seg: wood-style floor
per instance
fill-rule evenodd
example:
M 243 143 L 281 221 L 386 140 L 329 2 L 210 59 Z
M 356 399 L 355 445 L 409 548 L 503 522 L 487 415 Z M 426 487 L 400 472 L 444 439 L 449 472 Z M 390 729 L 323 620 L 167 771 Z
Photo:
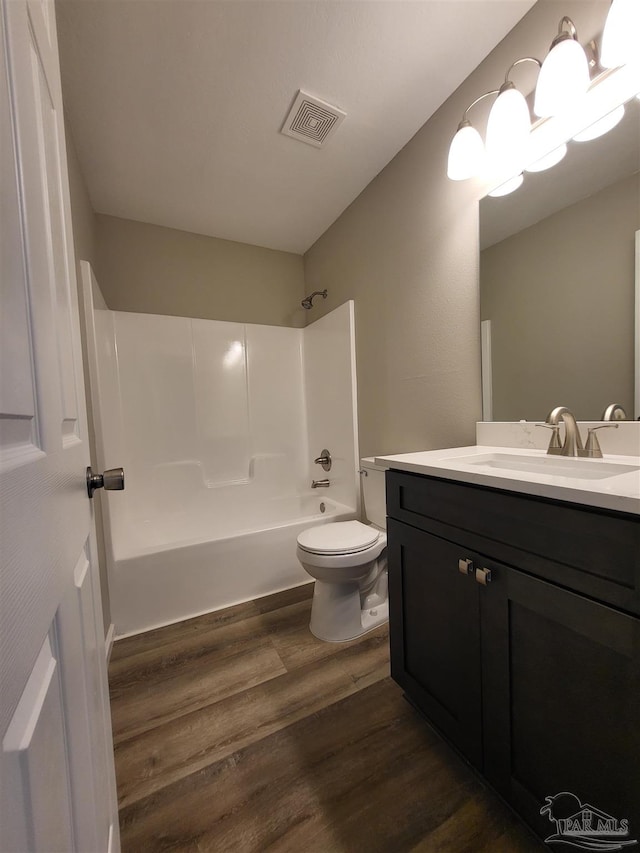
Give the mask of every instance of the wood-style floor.
M 326 853 L 430 851 L 511 853 L 544 849 L 403 699 L 401 691 L 389 678 L 387 627 L 345 645 L 318 642 L 308 631 L 312 585 L 308 585 L 117 642 L 110 663 L 110 680 L 123 853 L 166 851 L 204 851 Z

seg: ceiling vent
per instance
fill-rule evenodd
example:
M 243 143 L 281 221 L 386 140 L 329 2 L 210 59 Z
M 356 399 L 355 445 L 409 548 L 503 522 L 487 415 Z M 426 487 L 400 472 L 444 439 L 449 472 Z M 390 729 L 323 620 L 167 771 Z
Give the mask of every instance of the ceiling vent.
M 335 131 L 346 116 L 344 112 L 333 106 L 300 90 L 285 121 L 281 131 L 284 134 L 316 147 L 322 147 L 326 141 Z

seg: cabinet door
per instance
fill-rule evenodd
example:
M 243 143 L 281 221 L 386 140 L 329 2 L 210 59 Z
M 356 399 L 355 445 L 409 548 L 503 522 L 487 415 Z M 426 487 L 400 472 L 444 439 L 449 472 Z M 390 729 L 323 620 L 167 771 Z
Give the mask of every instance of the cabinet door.
M 471 556 L 456 545 L 396 521 L 388 519 L 390 608 L 391 666 L 392 677 L 438 729 L 471 761 L 480 768 L 482 762 L 481 731 L 479 605 L 478 586 L 470 574 L 460 574 L 458 560 Z
M 482 662 L 485 776 L 544 839 L 558 831 L 551 818 L 566 818 L 575 799 L 561 798 L 548 814 L 539 814 L 547 798 L 567 791 L 594 814 L 604 813 L 617 820 L 629 820 L 629 837 L 640 840 L 640 620 L 546 582 L 493 563 L 491 584 L 481 589 Z

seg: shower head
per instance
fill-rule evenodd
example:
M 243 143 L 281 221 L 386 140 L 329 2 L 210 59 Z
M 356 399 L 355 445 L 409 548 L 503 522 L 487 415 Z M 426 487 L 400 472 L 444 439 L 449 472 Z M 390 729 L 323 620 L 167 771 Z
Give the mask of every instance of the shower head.
M 319 295 L 326 299 L 328 292 L 326 288 L 325 290 L 321 291 L 314 291 L 311 295 L 304 298 L 301 303 L 302 307 L 308 310 L 313 307 L 313 301 L 314 297 Z

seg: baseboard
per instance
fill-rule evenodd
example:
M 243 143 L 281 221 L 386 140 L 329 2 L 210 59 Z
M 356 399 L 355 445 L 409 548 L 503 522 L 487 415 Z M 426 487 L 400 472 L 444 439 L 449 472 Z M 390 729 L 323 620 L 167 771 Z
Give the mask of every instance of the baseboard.
M 105 639 L 105 653 L 107 665 L 109 664 L 111 654 L 113 646 L 115 629 L 115 625 L 111 623 L 107 632 Z

